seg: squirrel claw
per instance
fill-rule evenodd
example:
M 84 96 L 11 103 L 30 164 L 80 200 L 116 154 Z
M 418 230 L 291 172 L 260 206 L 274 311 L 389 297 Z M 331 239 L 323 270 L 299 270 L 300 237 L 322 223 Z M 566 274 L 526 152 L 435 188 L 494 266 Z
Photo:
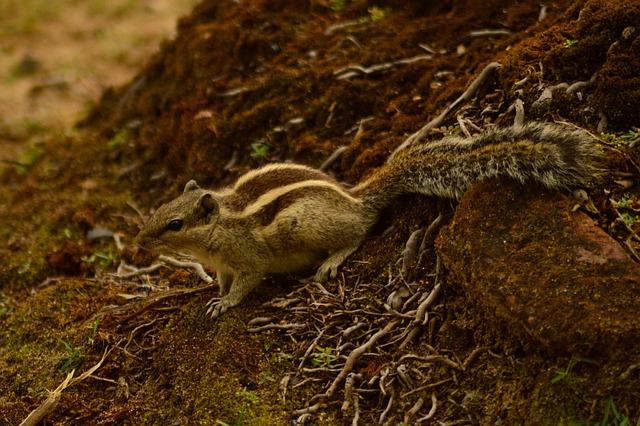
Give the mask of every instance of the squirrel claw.
M 229 308 L 224 303 L 221 299 L 213 298 L 207 303 L 208 309 L 206 312 L 206 314 L 211 316 L 211 318 L 217 318 Z

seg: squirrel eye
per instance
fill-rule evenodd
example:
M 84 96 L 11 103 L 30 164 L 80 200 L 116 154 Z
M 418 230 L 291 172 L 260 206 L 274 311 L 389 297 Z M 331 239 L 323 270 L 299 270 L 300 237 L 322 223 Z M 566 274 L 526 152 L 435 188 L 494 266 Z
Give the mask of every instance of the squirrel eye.
M 174 219 L 176 220 L 171 220 L 168 225 L 168 229 L 174 231 L 178 231 L 182 228 L 183 224 L 182 220 Z

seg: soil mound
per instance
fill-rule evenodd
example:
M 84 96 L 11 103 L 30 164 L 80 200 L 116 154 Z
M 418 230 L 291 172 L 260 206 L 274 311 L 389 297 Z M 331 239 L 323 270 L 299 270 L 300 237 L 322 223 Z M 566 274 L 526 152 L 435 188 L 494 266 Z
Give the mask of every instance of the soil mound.
M 640 123 L 640 5 L 634 0 L 560 0 L 544 7 L 535 1 L 397 1 L 205 0 L 179 22 L 178 32 L 128 85 L 108 90 L 74 134 L 37 141 L 27 162 L 4 172 L 1 232 L 6 238 L 1 269 L 0 420 L 16 425 L 72 372 L 97 370 L 70 384 L 74 392 L 64 391 L 57 409 L 48 413 L 46 424 L 287 424 L 291 422 L 318 424 L 616 424 L 640 417 L 637 330 L 638 283 L 640 191 L 633 184 L 639 173 L 638 127 Z M 326 168 L 338 179 L 351 185 L 383 163 L 397 146 L 453 105 L 455 109 L 425 137 L 434 140 L 447 133 L 477 133 L 484 128 L 521 120 L 566 121 L 597 134 L 606 152 L 608 173 L 578 201 L 510 183 L 489 181 L 471 189 L 454 215 L 450 204 L 423 197 L 405 197 L 387 213 L 375 235 L 341 267 L 341 276 L 325 285 L 297 282 L 296 277 L 272 277 L 244 303 L 213 322 L 203 308 L 216 285 L 200 285 L 204 271 L 150 265 L 155 258 L 130 243 L 147 212 L 176 196 L 187 181 L 194 178 L 202 186 L 222 186 L 254 167 L 273 161 L 294 161 L 317 167 L 341 147 L 347 148 Z M 601 249 L 579 249 L 579 231 Z M 483 69 L 493 69 L 472 93 L 467 90 Z M 447 224 L 434 250 L 434 224 Z M 412 257 L 411 243 L 424 240 L 426 249 Z M 598 279 L 572 279 L 586 271 Z

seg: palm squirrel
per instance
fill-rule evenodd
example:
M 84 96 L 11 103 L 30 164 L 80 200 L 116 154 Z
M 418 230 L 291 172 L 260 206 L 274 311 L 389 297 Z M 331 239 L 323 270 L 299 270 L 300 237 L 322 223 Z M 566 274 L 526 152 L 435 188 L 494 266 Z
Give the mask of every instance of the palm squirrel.
M 354 187 L 348 189 L 323 172 L 298 164 L 271 164 L 246 173 L 233 185 L 218 191 L 201 189 L 194 180 L 187 183 L 182 194 L 172 201 L 159 207 L 136 237 L 136 242 L 144 248 L 158 252 L 180 252 L 190 254 L 217 271 L 221 298 L 209 300 L 207 313 L 215 317 L 241 302 L 267 275 L 299 271 L 321 262 L 314 279 L 320 282 L 337 275 L 338 268 L 350 254 L 357 250 L 379 217 L 381 210 L 390 205 L 399 194 L 416 193 L 452 199 L 458 199 L 472 183 L 495 177 L 507 177 L 520 182 L 536 182 L 548 188 L 564 188 L 578 185 L 597 173 L 601 155 L 593 138 L 581 131 L 554 124 L 533 123 L 522 126 L 490 129 L 476 138 L 446 137 L 440 140 L 411 146 Z

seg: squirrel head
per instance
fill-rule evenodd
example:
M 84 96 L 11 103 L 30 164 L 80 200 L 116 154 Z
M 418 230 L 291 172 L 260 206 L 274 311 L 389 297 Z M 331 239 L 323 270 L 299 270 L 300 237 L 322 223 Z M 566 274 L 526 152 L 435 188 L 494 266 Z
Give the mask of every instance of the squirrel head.
M 173 200 L 159 207 L 143 227 L 135 239 L 135 243 L 146 249 L 160 253 L 183 252 L 193 254 L 202 246 L 202 242 L 215 226 L 219 217 L 220 205 L 212 192 L 200 188 L 195 181 L 191 180 L 186 184 L 182 194 Z

